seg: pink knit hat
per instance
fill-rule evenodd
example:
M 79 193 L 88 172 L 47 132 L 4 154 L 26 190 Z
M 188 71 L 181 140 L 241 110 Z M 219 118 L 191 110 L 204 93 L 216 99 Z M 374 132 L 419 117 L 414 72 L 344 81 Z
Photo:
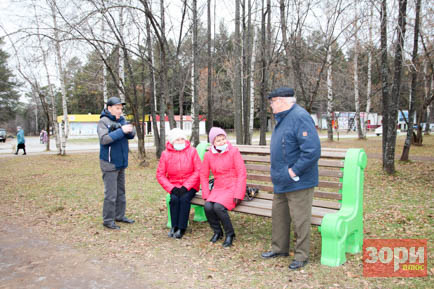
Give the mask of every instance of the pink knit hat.
M 219 135 L 225 135 L 223 136 L 227 137 L 227 135 L 225 131 L 221 128 L 217 127 L 212 127 L 209 133 L 209 140 L 211 145 L 215 144 L 214 143 L 215 138 Z

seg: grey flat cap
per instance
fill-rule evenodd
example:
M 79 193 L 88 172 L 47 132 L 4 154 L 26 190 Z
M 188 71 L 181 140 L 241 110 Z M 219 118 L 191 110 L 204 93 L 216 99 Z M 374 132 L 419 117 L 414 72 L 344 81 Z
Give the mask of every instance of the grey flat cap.
M 272 91 L 268 96 L 267 95 L 268 99 L 270 99 L 274 97 L 294 97 L 295 93 L 294 89 L 292 88 L 285 87 L 281 87 Z

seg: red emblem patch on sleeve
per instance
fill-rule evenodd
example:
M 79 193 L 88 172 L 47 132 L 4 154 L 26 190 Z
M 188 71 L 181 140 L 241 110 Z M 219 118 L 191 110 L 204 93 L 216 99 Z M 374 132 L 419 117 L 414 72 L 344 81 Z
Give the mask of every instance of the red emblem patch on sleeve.
M 301 134 L 305 137 L 309 136 L 307 135 L 309 134 L 305 131 Z

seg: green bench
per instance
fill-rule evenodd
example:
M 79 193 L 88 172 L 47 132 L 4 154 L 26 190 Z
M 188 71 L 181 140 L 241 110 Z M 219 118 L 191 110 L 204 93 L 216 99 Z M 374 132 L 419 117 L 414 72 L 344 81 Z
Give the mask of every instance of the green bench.
M 319 185 L 315 189 L 312 211 L 312 225 L 318 226 L 322 239 L 321 264 L 332 266 L 338 266 L 346 262 L 346 253 L 361 253 L 363 242 L 363 194 L 364 172 L 367 162 L 366 153 L 361 149 L 342 149 L 322 148 L 321 157 L 319 161 Z M 238 145 L 239 149 L 245 162 L 247 171 L 247 186 L 259 188 L 258 196 L 251 201 L 243 201 L 232 211 L 260 216 L 271 217 L 272 210 L 273 188 L 270 175 L 270 152 L 268 146 L 244 146 Z M 203 208 L 204 203 L 199 191 L 192 201 L 192 205 L 195 210 L 195 220 L 202 221 L 206 220 Z M 206 143 L 200 143 L 197 148 L 200 157 L 202 158 L 208 146 Z

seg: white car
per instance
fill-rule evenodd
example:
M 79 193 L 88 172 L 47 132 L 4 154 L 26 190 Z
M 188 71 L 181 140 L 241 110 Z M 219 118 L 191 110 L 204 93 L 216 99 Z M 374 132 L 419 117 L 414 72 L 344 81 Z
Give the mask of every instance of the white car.
M 383 130 L 382 126 L 379 127 L 375 129 L 375 134 L 378 136 L 382 135 Z M 401 133 L 400 129 L 397 129 L 397 134 Z

